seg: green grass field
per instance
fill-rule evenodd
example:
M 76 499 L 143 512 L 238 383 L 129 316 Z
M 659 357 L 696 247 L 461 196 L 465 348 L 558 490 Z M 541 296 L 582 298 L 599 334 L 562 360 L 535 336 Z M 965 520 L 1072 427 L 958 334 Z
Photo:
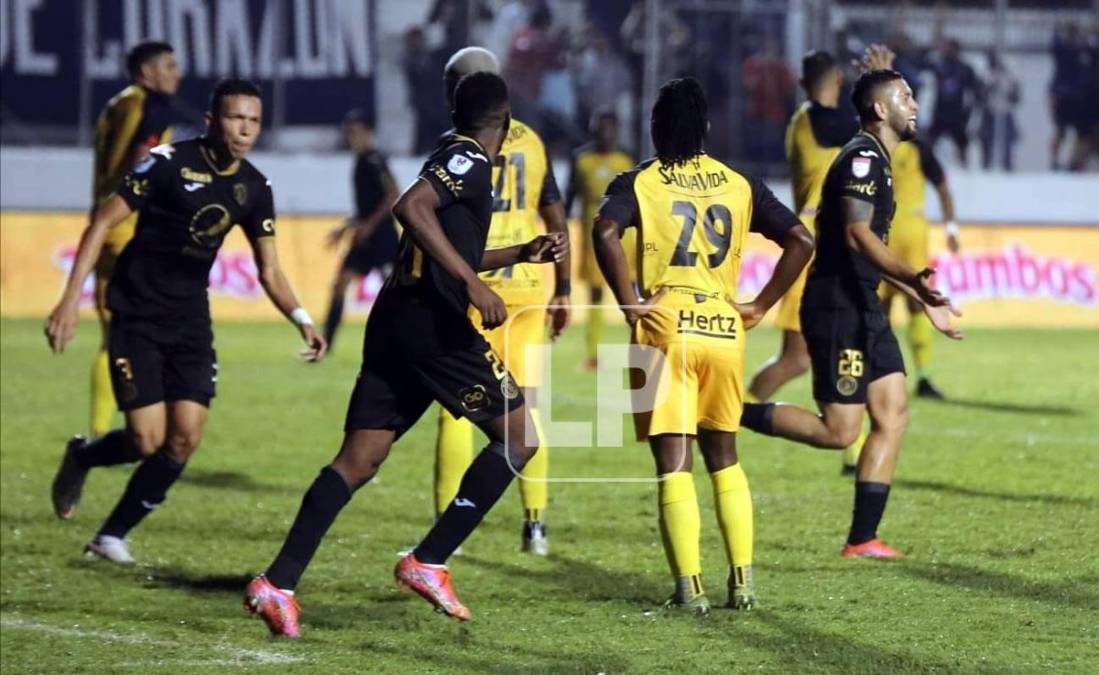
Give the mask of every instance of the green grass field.
M 937 343 L 936 381 L 959 403 L 913 402 L 910 433 L 881 535 L 909 554 L 900 562 L 845 561 L 838 554 L 849 519 L 852 487 L 839 476 L 839 456 L 743 433 L 739 444 L 756 503 L 756 580 L 760 606 L 749 614 L 717 609 L 708 619 L 645 614 L 672 590 L 657 530 L 653 484 L 564 484 L 552 486 L 549 516 L 552 556 L 540 560 L 518 553 L 520 509 L 514 486 L 452 564 L 461 596 L 474 612 L 474 621 L 461 626 L 433 613 L 421 599 L 398 592 L 390 579 L 397 551 L 419 539 L 432 520 L 431 475 L 435 421 L 433 411 L 398 445 L 377 481 L 361 491 L 333 528 L 299 589 L 305 638 L 297 642 L 275 641 L 239 605 L 243 584 L 271 560 L 311 479 L 338 447 L 347 396 L 356 370 L 361 328 L 348 325 L 332 361 L 310 367 L 296 361 L 297 340 L 288 325 L 223 323 L 216 327 L 221 379 L 203 445 L 166 504 L 131 535 L 138 566 L 126 570 L 81 558 L 82 546 L 114 503 L 131 470 L 127 467 L 93 471 L 75 521 L 57 522 L 49 507 L 48 488 L 65 438 L 86 425 L 87 374 L 98 327 L 86 320 L 69 354 L 50 357 L 36 320 L 2 322 L 2 447 L 0 651 L 4 673 L 365 672 L 994 672 L 1094 672 L 1099 652 L 1099 565 L 1095 559 L 1099 500 L 1099 394 L 1094 331 L 972 331 L 964 344 Z M 550 457 L 554 476 L 647 475 L 652 471 L 648 450 L 636 444 L 616 449 L 559 449 Z M 695 472 L 703 505 L 703 574 L 715 600 L 723 603 L 725 562 L 700 461 Z M 556 418 L 585 420 L 594 404 L 595 378 L 563 367 L 556 382 Z M 762 329 L 751 334 L 748 362 L 753 369 L 777 345 L 778 333 Z M 560 364 L 579 360 L 582 332 L 574 330 L 562 347 Z M 808 403 L 808 379 L 783 391 L 783 399 Z

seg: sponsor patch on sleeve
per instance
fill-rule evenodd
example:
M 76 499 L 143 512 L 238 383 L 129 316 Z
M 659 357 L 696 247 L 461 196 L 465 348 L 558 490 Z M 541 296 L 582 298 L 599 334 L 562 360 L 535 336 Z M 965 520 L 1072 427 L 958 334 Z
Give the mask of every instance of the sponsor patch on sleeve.
M 852 171 L 854 176 L 858 178 L 862 178 L 868 175 L 871 167 L 871 159 L 864 157 L 855 157 L 852 161 Z
M 447 171 L 454 175 L 464 175 L 473 167 L 473 161 L 469 158 L 455 153 L 450 159 L 447 164 Z

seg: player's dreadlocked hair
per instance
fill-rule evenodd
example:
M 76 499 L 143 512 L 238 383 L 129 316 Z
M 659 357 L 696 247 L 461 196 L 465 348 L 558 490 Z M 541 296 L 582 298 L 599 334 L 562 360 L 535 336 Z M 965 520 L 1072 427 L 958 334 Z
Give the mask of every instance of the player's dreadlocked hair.
M 651 114 L 651 134 L 657 157 L 664 165 L 680 165 L 703 152 L 709 124 L 706 97 L 699 82 L 690 76 L 666 82 L 660 89 Z
M 503 79 L 495 74 L 487 72 L 475 72 L 461 78 L 454 91 L 454 107 L 451 113 L 452 121 L 457 131 L 472 132 L 492 126 L 503 124 L 508 114 L 508 89 Z

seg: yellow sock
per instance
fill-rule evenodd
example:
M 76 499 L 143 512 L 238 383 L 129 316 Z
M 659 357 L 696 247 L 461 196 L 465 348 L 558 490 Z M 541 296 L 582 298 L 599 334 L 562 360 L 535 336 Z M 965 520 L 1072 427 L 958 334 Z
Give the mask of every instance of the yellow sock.
M 922 311 L 911 316 L 908 331 L 908 339 L 917 373 L 922 375 L 930 364 L 933 335 L 934 329 L 928 317 Z
M 91 376 L 90 432 L 93 437 L 102 436 L 110 430 L 114 414 L 117 407 L 111 384 L 108 352 L 104 349 L 97 351 L 93 361 Z
M 844 466 L 851 467 L 856 467 L 864 444 L 868 435 L 868 423 L 864 420 L 859 433 L 855 442 L 844 450 L 843 457 Z
M 539 409 L 530 407 L 529 411 L 539 442 L 539 448 L 537 452 L 524 468 L 519 481 L 520 492 L 524 513 L 525 520 L 532 522 L 543 522 L 545 518 L 545 513 L 548 503 L 548 449 L 544 443 Z
M 473 433 L 472 424 L 465 418 L 456 418 L 444 409 L 440 409 L 439 425 L 436 446 L 435 479 L 435 508 L 437 516 L 443 512 L 456 495 L 462 478 L 472 461 L 473 441 Z
M 692 474 L 688 472 L 674 472 L 660 476 L 659 493 L 660 526 L 666 552 L 673 577 L 699 577 L 701 572 L 700 553 L 700 512 Z M 701 583 L 697 587 L 701 593 Z
M 588 323 L 586 331 L 586 338 L 587 356 L 590 360 L 596 358 L 598 354 L 598 346 L 601 342 L 604 334 L 605 322 L 602 305 L 593 302 L 593 306 L 589 309 L 588 318 Z
M 753 543 L 754 535 L 752 498 L 747 478 L 739 462 L 711 474 L 717 518 L 725 544 L 729 564 L 734 567 L 751 565 L 753 556 Z

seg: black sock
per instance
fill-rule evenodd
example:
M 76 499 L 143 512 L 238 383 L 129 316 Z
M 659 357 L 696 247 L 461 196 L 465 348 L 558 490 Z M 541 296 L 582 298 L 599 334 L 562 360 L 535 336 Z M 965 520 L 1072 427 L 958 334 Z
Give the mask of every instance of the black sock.
M 419 562 L 431 564 L 444 564 L 453 552 L 473 531 L 498 500 L 521 468 L 514 459 L 510 460 L 504 456 L 504 447 L 502 443 L 492 443 L 477 456 L 463 476 L 456 496 L 413 552 Z
M 182 473 L 184 466 L 171 458 L 162 450 L 145 459 L 134 471 L 120 500 L 99 530 L 99 534 L 122 538 L 147 515 L 165 500 L 167 492 Z
M 855 496 L 852 520 L 847 543 L 854 545 L 861 544 L 876 538 L 876 531 L 882 517 L 888 498 L 890 490 L 890 485 L 886 483 L 857 481 L 855 488 Z
M 343 295 L 334 295 L 331 301 L 326 319 L 324 333 L 326 341 L 330 347 L 334 340 L 334 337 L 341 322 L 344 309 L 345 300 Z
M 141 458 L 140 452 L 133 445 L 124 429 L 115 429 L 96 439 L 89 441 L 74 451 L 75 460 L 82 468 L 87 469 L 98 466 L 109 466 L 126 463 L 134 462 Z
M 343 477 L 330 466 L 326 466 L 320 472 L 306 493 L 293 524 L 280 551 L 266 573 L 266 577 L 279 589 L 294 590 L 319 546 L 322 539 L 342 509 L 351 500 L 352 492 Z
M 765 435 L 774 435 L 774 431 L 773 418 L 776 404 L 772 403 L 746 403 L 743 408 L 742 416 L 740 422 L 741 426 Z

